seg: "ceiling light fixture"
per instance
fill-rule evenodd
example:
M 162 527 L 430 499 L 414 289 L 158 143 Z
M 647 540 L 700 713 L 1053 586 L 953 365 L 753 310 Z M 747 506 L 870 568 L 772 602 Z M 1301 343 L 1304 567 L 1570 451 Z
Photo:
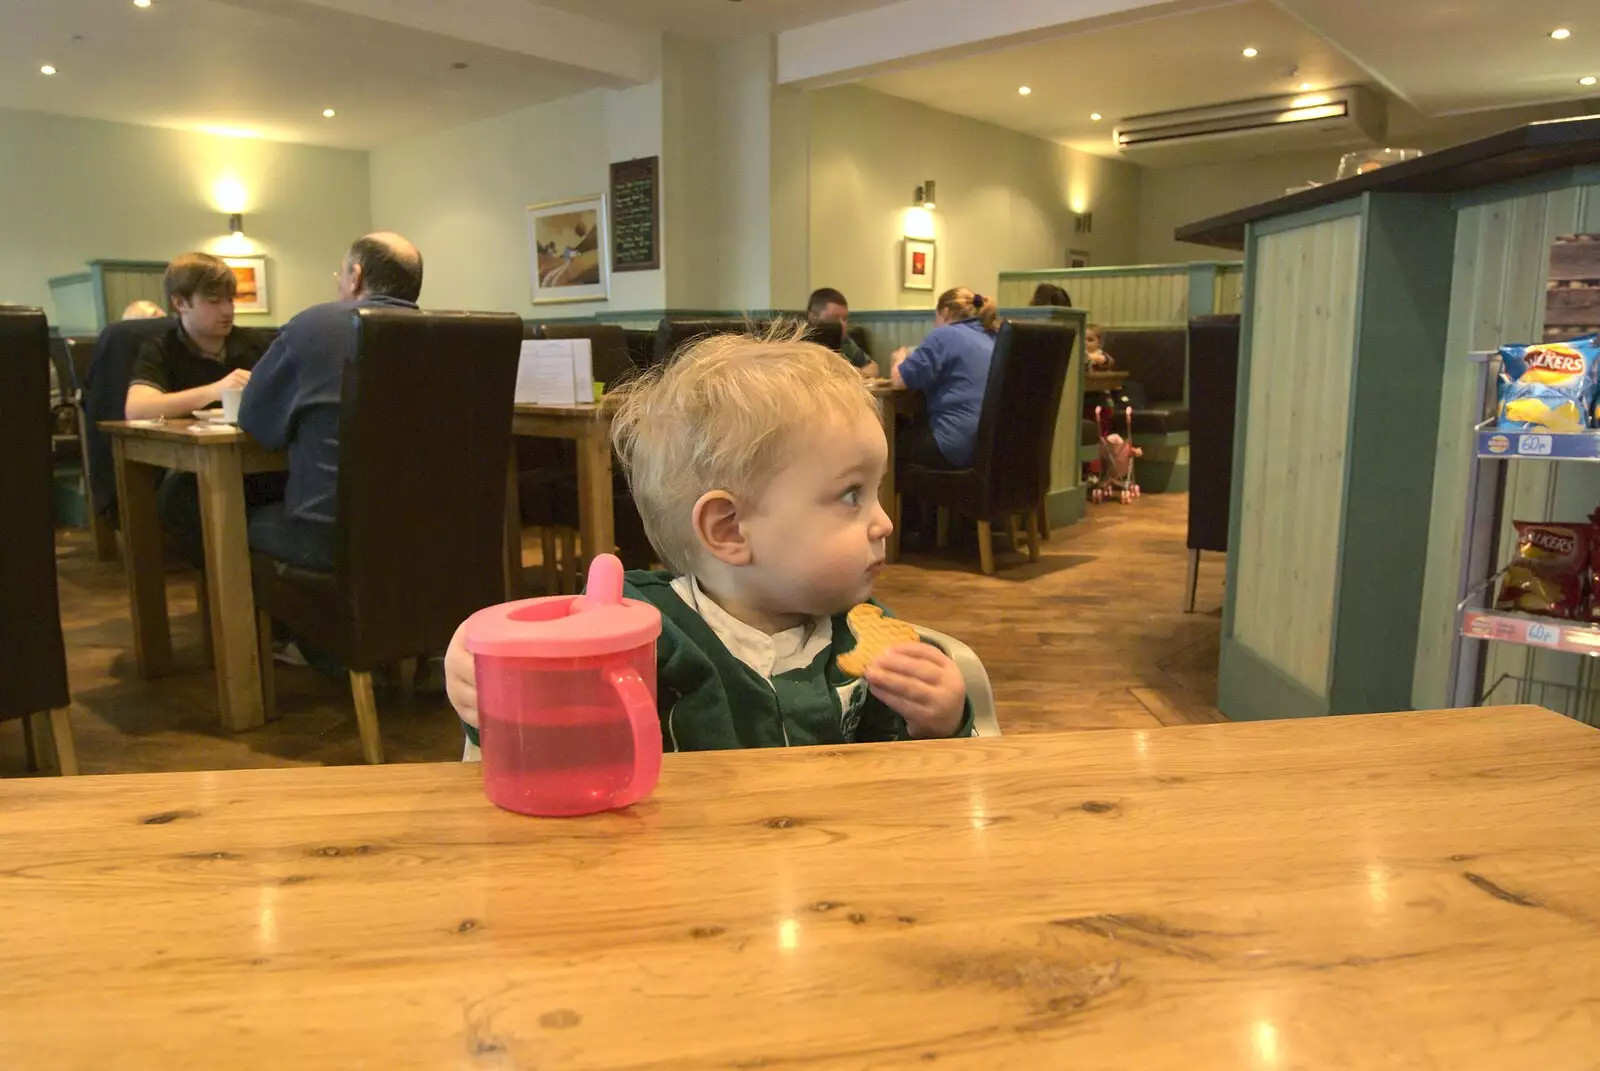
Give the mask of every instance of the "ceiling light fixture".
M 152 0 L 133 0 L 134 6 L 145 10 L 151 6 Z
M 1298 89 L 1301 92 L 1308 92 L 1314 88 L 1313 84 L 1309 82 L 1303 82 L 1299 84 Z
M 1567 40 L 1571 35 L 1571 30 L 1564 28 L 1558 28 L 1550 32 L 1549 36 L 1555 40 Z
M 1031 87 L 1024 85 L 1018 88 L 1018 95 L 1025 96 L 1031 95 L 1032 91 Z
M 1579 84 L 1583 86 L 1593 86 L 1597 84 L 1597 78 L 1594 76 L 1587 76 L 1579 79 Z
M 336 116 L 336 111 L 331 108 L 327 108 L 322 111 L 323 118 L 332 118 Z
M 1103 114 L 1096 112 L 1090 114 L 1090 119 L 1097 122 L 1103 120 Z
M 40 73 L 47 76 L 52 76 L 56 74 L 57 70 L 53 65 L 45 64 L 40 67 Z
M 1254 58 L 1260 54 L 1255 47 L 1246 47 L 1243 51 L 1242 55 L 1246 58 Z

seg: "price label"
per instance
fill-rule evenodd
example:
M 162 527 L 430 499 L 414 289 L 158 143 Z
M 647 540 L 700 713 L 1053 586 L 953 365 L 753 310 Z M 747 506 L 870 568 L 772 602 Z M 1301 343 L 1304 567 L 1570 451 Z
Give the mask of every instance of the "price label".
M 1527 630 L 1527 642 L 1532 645 L 1555 647 L 1559 645 L 1561 637 L 1561 630 L 1558 626 L 1542 623 L 1530 623 Z
M 1530 456 L 1550 456 L 1553 448 L 1553 440 L 1550 435 L 1536 434 L 1526 434 L 1519 437 L 1517 452 L 1521 455 Z

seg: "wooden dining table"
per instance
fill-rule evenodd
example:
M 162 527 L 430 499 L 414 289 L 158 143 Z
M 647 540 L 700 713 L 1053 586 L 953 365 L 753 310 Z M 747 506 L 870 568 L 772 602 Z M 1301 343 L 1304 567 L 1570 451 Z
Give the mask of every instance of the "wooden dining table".
M 171 672 L 172 650 L 166 599 L 163 539 L 157 514 L 156 489 L 161 469 L 197 474 L 209 600 L 209 619 L 222 725 L 239 732 L 264 725 L 265 715 L 248 544 L 244 475 L 287 468 L 286 455 L 265 450 L 254 438 L 232 426 L 191 419 L 101 422 L 98 426 L 112 437 L 120 522 L 126 550 L 125 575 L 128 586 L 136 668 L 141 677 L 154 678 Z
M 0 781 L 0 915 L 11 922 L 0 952 L 0 1029 L 7 1066 L 154 1068 L 1170 1068 L 1594 1068 L 1600 1043 L 1600 732 L 1544 710 L 1518 707 L 931 742 L 667 755 L 656 794 L 626 811 L 550 821 L 501 812 L 485 801 L 476 764 L 282 769 Z

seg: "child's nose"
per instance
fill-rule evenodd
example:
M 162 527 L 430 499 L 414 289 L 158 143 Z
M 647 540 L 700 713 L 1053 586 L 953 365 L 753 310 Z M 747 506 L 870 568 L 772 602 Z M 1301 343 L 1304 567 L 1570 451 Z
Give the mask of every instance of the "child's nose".
M 874 541 L 886 539 L 894 530 L 894 523 L 882 506 L 881 502 L 875 502 L 873 514 L 869 527 L 869 534 Z

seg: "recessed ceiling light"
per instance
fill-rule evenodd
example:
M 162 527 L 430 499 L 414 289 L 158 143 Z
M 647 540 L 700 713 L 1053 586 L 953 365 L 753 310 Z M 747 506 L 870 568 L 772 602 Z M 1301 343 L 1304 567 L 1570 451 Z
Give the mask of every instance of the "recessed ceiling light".
M 1558 28 L 1550 32 L 1549 36 L 1553 39 L 1558 40 L 1563 40 L 1568 39 L 1571 35 L 1571 30 L 1564 28 Z
M 324 118 L 332 118 L 336 116 L 336 111 L 330 107 L 321 111 Z
M 1018 95 L 1027 96 L 1033 93 L 1031 87 L 1025 85 L 1018 87 Z
M 1254 47 L 1246 47 L 1242 53 L 1245 58 L 1254 58 L 1259 54 L 1257 49 Z
M 1593 86 L 1597 84 L 1597 78 L 1594 76 L 1587 76 L 1579 79 L 1579 84 L 1585 86 Z
M 151 7 L 152 0 L 133 0 L 134 6 L 142 9 Z
M 1102 113 L 1095 112 L 1090 114 L 1091 120 L 1097 122 L 1103 119 Z
M 52 76 L 56 74 L 57 70 L 54 66 L 47 64 L 40 66 L 40 73 L 47 76 Z
M 1298 88 L 1300 92 L 1306 92 L 1313 89 L 1313 84 L 1309 82 L 1301 82 Z

